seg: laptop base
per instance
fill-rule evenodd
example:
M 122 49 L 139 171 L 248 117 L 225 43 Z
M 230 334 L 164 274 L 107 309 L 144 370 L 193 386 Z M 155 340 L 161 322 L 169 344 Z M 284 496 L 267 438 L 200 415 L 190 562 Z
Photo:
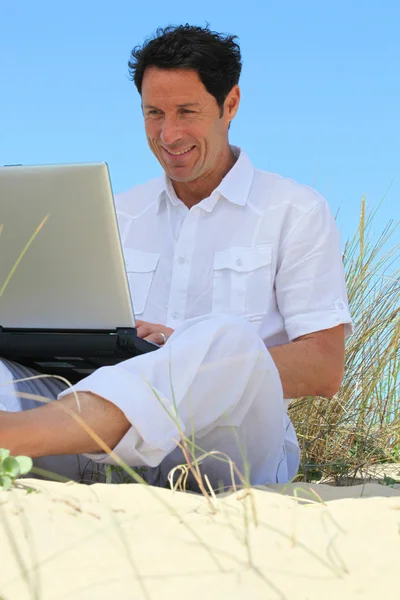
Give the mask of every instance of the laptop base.
M 63 376 L 72 384 L 84 378 L 102 366 L 111 366 L 135 356 L 156 350 L 159 346 L 138 337 L 135 328 L 117 328 L 113 330 L 70 330 L 5 328 L 0 326 L 0 357 L 20 364 L 44 374 Z

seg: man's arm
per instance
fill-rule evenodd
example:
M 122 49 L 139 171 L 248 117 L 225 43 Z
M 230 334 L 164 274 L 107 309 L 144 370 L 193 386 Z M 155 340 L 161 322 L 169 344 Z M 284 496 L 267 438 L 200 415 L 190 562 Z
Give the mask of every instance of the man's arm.
M 338 390 L 342 381 L 344 370 L 344 325 L 339 325 L 332 328 L 319 331 L 302 336 L 287 344 L 269 348 L 270 353 L 277 367 L 281 380 L 285 398 L 289 399 L 305 396 L 315 396 L 332 397 Z M 138 336 L 156 343 L 160 343 L 159 332 L 163 332 L 167 338 L 173 333 L 173 329 L 164 326 L 160 324 L 154 324 L 143 321 L 137 321 Z
M 344 371 L 344 326 L 341 325 L 302 336 L 287 344 L 268 348 L 277 368 L 283 385 L 284 398 L 288 399 L 306 396 L 316 396 L 331 397 L 336 394 L 342 382 Z
M 269 348 L 270 353 L 277 367 L 281 380 L 285 398 L 289 399 L 305 396 L 315 396 L 332 397 L 338 390 L 342 382 L 344 370 L 344 325 L 339 325 L 332 328 L 319 331 L 302 336 L 287 344 Z M 164 332 L 167 338 L 172 334 L 173 330 L 162 325 L 149 323 L 144 321 L 137 321 L 138 336 L 159 344 L 159 332 Z

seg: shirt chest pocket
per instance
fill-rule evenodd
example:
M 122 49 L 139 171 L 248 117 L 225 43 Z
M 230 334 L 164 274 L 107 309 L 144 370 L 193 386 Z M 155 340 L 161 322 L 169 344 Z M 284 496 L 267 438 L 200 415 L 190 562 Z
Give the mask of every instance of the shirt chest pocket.
M 124 254 L 125 262 L 129 286 L 135 315 L 140 315 L 144 311 L 157 265 L 159 260 L 160 255 L 155 253 L 150 253 L 130 248 L 124 248 Z
M 262 244 L 254 247 L 231 247 L 214 254 L 213 306 L 213 312 L 253 316 L 262 315 L 267 313 L 272 287 L 272 246 L 268 244 Z

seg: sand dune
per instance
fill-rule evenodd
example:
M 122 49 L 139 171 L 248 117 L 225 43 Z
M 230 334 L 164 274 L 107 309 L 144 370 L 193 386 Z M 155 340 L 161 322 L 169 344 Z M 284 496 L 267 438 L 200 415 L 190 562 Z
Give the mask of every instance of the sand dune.
M 0 600 L 92 600 L 130 600 L 205 599 L 287 599 L 306 600 L 338 598 L 382 599 L 395 597 L 399 579 L 400 559 L 400 489 L 376 484 L 339 488 L 323 485 L 290 484 L 282 493 L 282 485 L 217 498 L 213 514 L 204 497 L 135 485 L 103 485 L 81 486 L 73 483 L 63 484 L 26 479 L 19 489 L 0 493 Z M 302 497 L 308 502 L 295 500 L 292 496 Z M 29 485 L 34 491 L 27 494 Z

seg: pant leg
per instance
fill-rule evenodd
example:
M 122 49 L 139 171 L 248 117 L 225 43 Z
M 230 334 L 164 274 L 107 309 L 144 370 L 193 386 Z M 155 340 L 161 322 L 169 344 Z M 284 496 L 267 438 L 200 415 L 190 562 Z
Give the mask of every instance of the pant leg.
M 188 437 L 194 436 L 195 443 L 206 452 L 217 451 L 227 453 L 243 472 L 248 465 L 251 484 L 285 482 L 295 474 L 298 464 L 288 464 L 285 441 L 289 420 L 284 406 L 282 388 L 278 372 L 268 351 L 253 327 L 242 319 L 225 316 L 210 315 L 205 317 L 188 320 L 173 334 L 165 346 L 154 352 L 125 361 L 116 366 L 101 368 L 74 386 L 74 390 L 91 392 L 112 402 L 124 412 L 132 426 L 114 450 L 130 466 L 158 467 L 164 481 L 169 470 L 179 464 L 186 462 L 178 445 L 181 430 Z M 231 475 L 228 464 L 211 457 L 204 465 L 204 469 L 214 487 L 230 485 Z M 114 462 L 107 454 L 88 455 L 99 462 Z
M 27 393 L 45 397 L 49 400 L 54 400 L 68 386 L 63 382 L 54 378 L 32 378 L 40 373 L 21 365 L 4 359 L 0 359 L 0 410 L 15 412 L 32 409 L 42 405 L 40 401 L 19 397 L 20 393 Z M 63 456 L 51 456 L 34 459 L 34 465 L 53 473 L 78 481 L 103 480 L 105 471 L 85 456 L 69 455 Z

